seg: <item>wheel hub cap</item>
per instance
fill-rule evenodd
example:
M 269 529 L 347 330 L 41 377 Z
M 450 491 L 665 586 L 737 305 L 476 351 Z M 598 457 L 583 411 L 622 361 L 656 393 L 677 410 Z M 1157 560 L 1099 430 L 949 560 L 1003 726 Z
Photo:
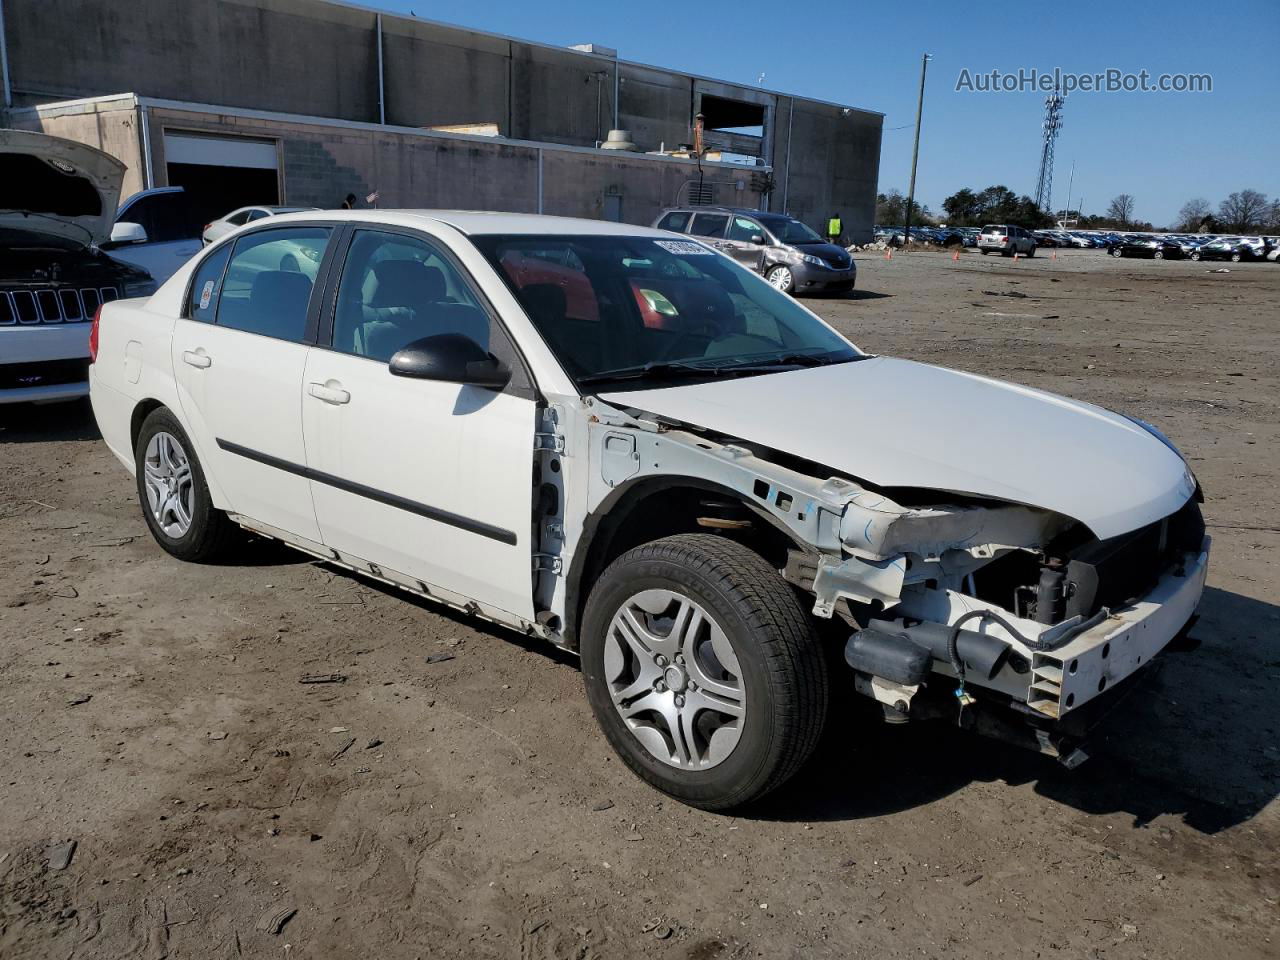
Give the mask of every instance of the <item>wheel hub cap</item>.
M 664 672 L 664 677 L 666 685 L 673 693 L 683 693 L 688 685 L 688 675 L 680 666 L 670 666 Z
M 144 454 L 143 483 L 149 510 L 156 523 L 167 536 L 177 539 L 185 535 L 191 525 L 194 500 L 193 476 L 189 460 L 180 442 L 168 432 L 159 432 L 150 439 Z
M 674 591 L 659 589 L 638 592 L 621 605 L 608 627 L 604 653 L 604 673 L 616 711 L 640 744 L 654 757 L 671 766 L 687 769 L 707 769 L 724 761 L 738 744 L 746 714 L 746 694 L 737 655 L 726 633 L 698 603 Z

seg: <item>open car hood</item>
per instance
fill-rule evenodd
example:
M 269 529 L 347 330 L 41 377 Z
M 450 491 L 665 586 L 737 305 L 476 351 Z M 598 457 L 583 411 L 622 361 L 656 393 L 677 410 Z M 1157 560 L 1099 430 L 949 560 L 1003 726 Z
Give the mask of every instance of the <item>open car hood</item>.
M 126 165 L 101 150 L 77 142 L 36 132 L 4 129 L 0 131 L 0 244 L 24 243 L 47 236 L 86 246 L 108 240 L 118 203 Z
M 765 446 L 824 465 L 834 471 L 885 488 L 922 488 L 1008 501 L 1049 510 L 1077 520 L 1103 539 L 1142 527 L 1178 510 L 1194 492 L 1194 480 L 1181 456 L 1134 421 L 1092 405 L 978 376 L 893 358 L 877 357 L 855 362 L 724 381 L 600 395 L 609 404 L 639 410 Z

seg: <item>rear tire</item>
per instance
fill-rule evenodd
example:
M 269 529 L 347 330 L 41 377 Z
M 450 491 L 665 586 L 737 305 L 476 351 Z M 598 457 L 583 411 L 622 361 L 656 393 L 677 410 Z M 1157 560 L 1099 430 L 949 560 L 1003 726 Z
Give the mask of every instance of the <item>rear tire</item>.
M 588 700 L 611 746 L 635 774 L 656 788 L 688 804 L 708 810 L 726 810 L 748 804 L 780 786 L 802 766 L 818 742 L 826 715 L 829 690 L 826 661 L 811 623 L 792 589 L 763 558 L 738 542 L 707 534 L 683 534 L 645 544 L 618 557 L 593 586 L 585 612 L 581 645 L 582 668 Z
M 240 530 L 224 513 L 213 505 L 203 471 L 187 433 L 168 408 L 159 407 L 146 417 L 139 432 L 135 452 L 135 465 L 138 495 L 144 518 L 155 540 L 165 551 L 182 560 L 199 563 L 211 562 L 225 555 L 231 546 L 240 540 Z
M 1237 251 L 1232 253 L 1230 258 L 1231 262 L 1235 263 L 1239 263 L 1242 259 L 1242 254 Z
M 1190 255 L 1190 259 L 1193 261 L 1198 262 L 1202 260 L 1202 254 L 1198 251 L 1193 251 Z

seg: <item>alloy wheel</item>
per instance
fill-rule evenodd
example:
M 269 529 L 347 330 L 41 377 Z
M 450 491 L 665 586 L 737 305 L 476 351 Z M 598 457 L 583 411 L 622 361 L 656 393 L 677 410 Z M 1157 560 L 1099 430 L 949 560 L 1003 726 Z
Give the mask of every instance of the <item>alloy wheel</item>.
M 705 770 L 723 762 L 738 744 L 746 717 L 746 693 L 739 660 L 724 630 L 697 602 L 669 589 L 653 589 L 634 594 L 620 606 L 609 626 L 604 645 L 604 675 L 615 709 L 633 735 L 649 754 L 668 765 L 687 770 Z
M 188 457 L 180 442 L 171 434 L 163 431 L 155 433 L 148 442 L 144 456 L 144 486 L 150 511 L 156 522 L 167 536 L 177 540 L 183 537 L 191 527 L 194 505 L 194 478 Z
M 790 269 L 784 266 L 779 266 L 770 271 L 768 278 L 769 282 L 776 288 L 785 292 L 792 286 L 792 275 Z

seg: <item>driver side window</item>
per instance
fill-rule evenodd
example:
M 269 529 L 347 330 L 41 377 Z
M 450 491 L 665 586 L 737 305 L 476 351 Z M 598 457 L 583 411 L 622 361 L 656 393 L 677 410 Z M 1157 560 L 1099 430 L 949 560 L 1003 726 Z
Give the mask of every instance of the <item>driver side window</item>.
M 490 350 L 490 320 L 455 267 L 428 242 L 419 238 L 374 231 L 357 231 L 352 241 L 339 285 L 333 332 L 334 350 L 387 363 L 395 353 L 418 339 L 453 332 L 467 336 L 486 351 Z
M 735 216 L 730 226 L 729 239 L 733 241 L 744 243 L 760 243 L 758 238 L 763 238 L 764 233 L 763 228 L 751 219 Z

